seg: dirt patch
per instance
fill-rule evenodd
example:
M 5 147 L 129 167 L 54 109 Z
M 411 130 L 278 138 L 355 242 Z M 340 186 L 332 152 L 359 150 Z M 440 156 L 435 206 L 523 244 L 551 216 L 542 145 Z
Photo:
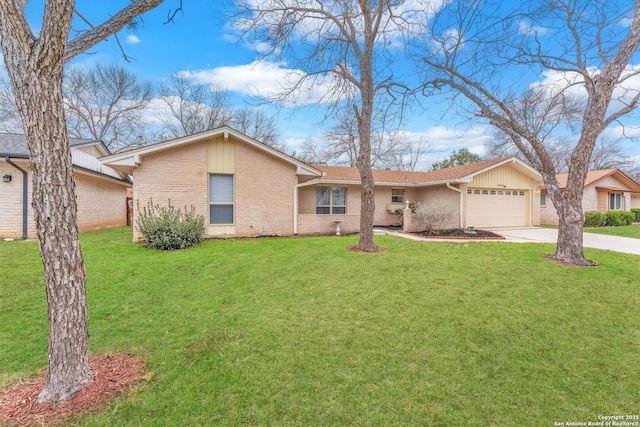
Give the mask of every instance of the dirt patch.
M 90 359 L 90 366 L 94 375 L 94 381 L 64 402 L 41 404 L 36 403 L 36 398 L 44 386 L 46 379 L 44 375 L 17 384 L 0 391 L 0 426 L 23 426 L 38 425 L 70 418 L 103 408 L 108 403 L 132 388 L 144 378 L 145 370 L 145 364 L 141 358 L 127 354 L 93 355 Z
M 387 252 L 387 249 L 382 247 L 377 247 L 372 251 L 364 251 L 360 250 L 357 246 L 347 246 L 346 249 L 348 252 L 363 253 L 372 253 L 370 254 L 377 253 L 383 253 Z

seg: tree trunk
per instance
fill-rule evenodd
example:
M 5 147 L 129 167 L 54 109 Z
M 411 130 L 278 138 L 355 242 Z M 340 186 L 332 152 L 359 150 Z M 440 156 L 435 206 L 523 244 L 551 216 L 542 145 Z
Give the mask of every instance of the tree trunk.
M 371 164 L 371 124 L 373 97 L 372 92 L 368 99 L 363 95 L 363 103 L 358 125 L 360 144 L 358 156 L 356 164 L 360 174 L 362 187 L 361 194 L 360 235 L 358 249 L 364 252 L 371 252 L 377 249 L 373 241 L 373 227 L 375 208 L 375 199 L 374 182 Z
M 57 45 L 51 44 L 45 48 L 36 44 L 27 52 L 9 48 L 3 44 L 3 52 L 12 83 L 17 106 L 21 117 L 30 154 L 30 167 L 33 187 L 32 192 L 32 204 L 44 270 L 48 309 L 49 329 L 47 383 L 38 397 L 38 402 L 68 399 L 71 395 L 94 380 L 88 361 L 88 335 L 85 278 L 85 270 L 79 243 L 75 184 L 63 105 L 62 86 L 64 43 Z
M 30 151 L 30 161 L 33 183 L 33 206 L 37 231 L 44 268 L 50 329 L 48 347 L 49 366 L 46 385 L 38 397 L 38 401 L 65 400 L 94 379 L 88 363 L 88 334 L 85 277 L 85 270 L 79 242 L 75 185 L 65 119 L 63 115 L 62 87 L 50 82 L 39 82 L 40 76 L 33 75 L 28 79 L 31 83 L 29 97 L 20 96 L 22 109 L 28 113 L 22 116 Z
M 559 226 L 556 253 L 549 259 L 569 264 L 579 266 L 594 266 L 598 264 L 585 258 L 583 252 L 583 234 L 584 216 L 582 212 L 581 206 L 577 207 L 568 205 L 558 210 L 559 220 Z

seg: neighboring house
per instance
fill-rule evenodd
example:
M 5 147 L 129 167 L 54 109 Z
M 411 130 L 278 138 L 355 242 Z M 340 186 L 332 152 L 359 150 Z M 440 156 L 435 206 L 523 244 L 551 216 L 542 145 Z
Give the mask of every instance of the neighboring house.
M 228 127 L 216 129 L 107 156 L 100 159 L 104 164 L 133 176 L 134 208 L 146 206 L 151 201 L 165 206 L 169 199 L 175 207 L 194 206 L 197 214 L 205 216 L 207 236 L 251 236 L 309 234 L 327 234 L 335 232 L 337 222 L 345 233 L 359 232 L 361 180 L 355 168 L 309 165 Z M 538 194 L 542 178 L 537 172 L 516 158 L 503 158 L 433 172 L 408 172 L 385 170 L 374 170 L 376 198 L 375 225 L 390 225 L 398 223 L 400 217 L 394 212 L 408 201 L 415 202 L 437 197 L 450 201 L 457 211 L 454 226 L 467 227 L 530 226 L 539 224 Z M 134 241 L 139 237 L 135 225 L 134 212 Z
M 132 186 L 128 176 L 99 162 L 98 157 L 110 154 L 105 145 L 98 141 L 71 138 L 70 142 L 76 188 L 79 228 L 81 232 L 126 225 L 126 198 L 127 188 Z M 25 136 L 21 134 L 0 134 L 0 175 L 3 179 L 0 183 L 0 238 L 35 238 L 36 232 L 32 207 L 32 180 L 29 165 L 29 156 Z
M 585 182 L 582 204 L 583 212 L 596 211 L 604 213 L 616 210 L 629 211 L 634 207 L 634 201 L 637 199 L 632 198 L 633 193 L 640 193 L 640 185 L 633 180 L 618 169 L 603 169 L 588 172 Z M 550 198 L 547 194 L 545 189 L 540 194 L 540 216 L 542 224 L 553 225 L 558 225 L 558 214 Z M 557 179 L 561 190 L 566 189 L 567 178 L 567 174 L 558 174 Z

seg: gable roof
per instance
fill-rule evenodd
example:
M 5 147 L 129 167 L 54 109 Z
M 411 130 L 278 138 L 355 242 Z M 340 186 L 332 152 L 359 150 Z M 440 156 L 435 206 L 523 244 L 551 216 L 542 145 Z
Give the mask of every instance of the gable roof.
M 111 154 L 108 148 L 101 141 L 89 139 L 77 138 L 69 138 L 69 143 L 71 150 L 73 164 L 76 169 L 110 178 L 114 178 L 127 183 L 131 182 L 127 175 L 114 169 L 100 163 L 95 155 L 96 151 L 101 156 Z M 29 159 L 29 153 L 26 138 L 24 134 L 10 133 L 0 133 L 0 157 L 7 157 L 17 159 Z
M 29 158 L 29 153 L 26 138 L 24 134 L 10 133 L 0 133 L 0 157 L 8 156 L 14 158 Z M 82 138 L 69 138 L 69 144 L 71 148 L 81 149 L 84 147 L 91 146 L 96 148 L 104 155 L 111 154 L 109 150 L 101 141 Z
M 629 191 L 636 193 L 636 192 L 640 192 L 640 185 L 621 171 L 618 169 L 605 169 L 601 170 L 588 171 L 584 187 L 593 185 L 602 180 L 608 177 L 612 177 L 620 181 L 628 187 Z M 555 176 L 562 191 L 566 188 L 568 178 L 568 174 L 559 174 Z M 619 190 L 623 192 L 623 189 Z
M 506 164 L 510 164 L 527 175 L 533 178 L 541 180 L 539 173 L 515 157 L 506 157 L 482 161 L 455 167 L 425 172 L 415 172 L 384 169 L 372 169 L 375 184 L 425 186 L 458 182 L 469 182 L 476 175 Z M 347 167 L 312 165 L 316 168 L 324 172 L 323 181 L 355 183 L 361 183 L 358 169 L 353 167 Z
M 191 135 L 177 138 L 110 155 L 100 158 L 100 162 L 132 175 L 134 169 L 141 163 L 144 156 L 163 151 L 178 148 L 182 146 L 202 141 L 209 138 L 222 135 L 226 139 L 230 136 L 255 148 L 293 165 L 296 166 L 296 174 L 317 177 L 321 176 L 322 172 L 314 167 L 305 163 L 270 146 L 254 139 L 228 126 L 225 126 Z

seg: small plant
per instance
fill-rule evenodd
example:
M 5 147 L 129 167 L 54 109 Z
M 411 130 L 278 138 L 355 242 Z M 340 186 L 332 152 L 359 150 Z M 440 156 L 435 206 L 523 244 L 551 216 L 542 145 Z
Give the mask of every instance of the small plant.
M 630 212 L 626 211 L 610 211 L 606 213 L 606 226 L 622 226 L 631 225 L 635 218 L 635 213 Z
M 419 223 L 424 227 L 427 232 L 431 232 L 434 230 L 440 230 L 444 228 L 453 220 L 456 210 L 455 206 L 452 203 L 441 198 L 437 198 L 426 202 L 417 202 L 414 212 Z
M 203 215 L 196 215 L 194 205 L 188 211 L 185 205 L 184 212 L 172 205 L 170 199 L 167 206 L 161 206 L 150 200 L 147 205 L 141 209 L 138 200 L 137 205 L 136 230 L 145 238 L 145 247 L 164 250 L 170 250 L 183 249 L 192 246 L 201 242 L 205 231 Z
M 634 213 L 635 217 L 634 221 L 639 222 L 640 222 L 640 208 L 633 208 L 632 207 L 631 212 Z
M 585 217 L 584 227 L 598 227 L 605 226 L 606 220 L 605 214 L 597 211 L 588 211 L 584 213 Z

